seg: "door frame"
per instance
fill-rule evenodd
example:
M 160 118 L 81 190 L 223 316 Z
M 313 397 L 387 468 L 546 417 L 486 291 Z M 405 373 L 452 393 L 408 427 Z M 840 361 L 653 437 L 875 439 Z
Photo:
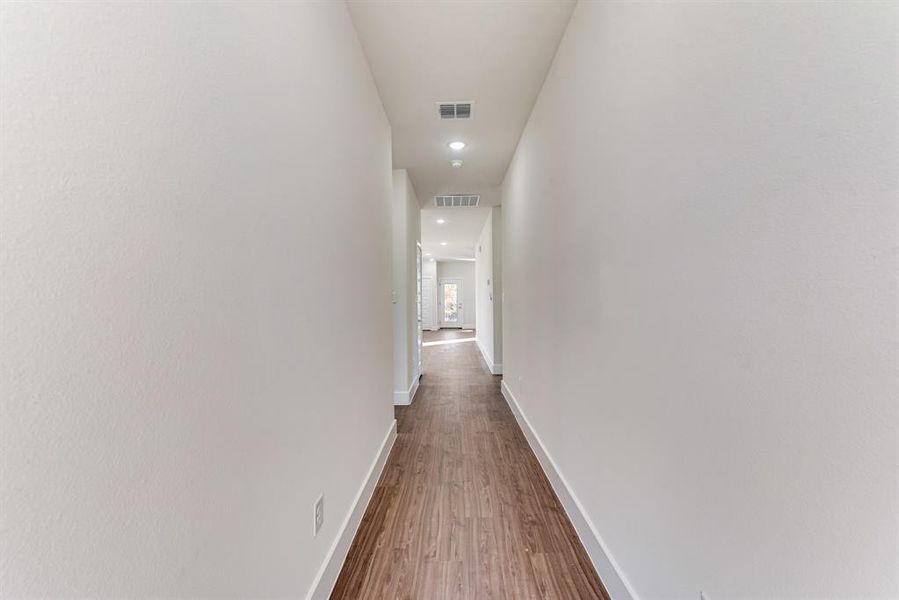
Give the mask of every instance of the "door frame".
M 422 303 L 423 295 L 423 276 L 422 251 L 421 242 L 416 242 L 416 304 L 417 325 L 416 336 L 416 380 L 422 373 L 423 325 L 423 307 Z
M 438 285 L 437 322 L 439 328 L 463 328 L 464 320 L 464 303 L 461 301 L 463 297 L 463 279 L 455 277 L 438 278 Z M 444 283 L 455 283 L 457 286 L 457 298 L 458 318 L 456 324 L 447 324 L 443 321 L 444 309 Z

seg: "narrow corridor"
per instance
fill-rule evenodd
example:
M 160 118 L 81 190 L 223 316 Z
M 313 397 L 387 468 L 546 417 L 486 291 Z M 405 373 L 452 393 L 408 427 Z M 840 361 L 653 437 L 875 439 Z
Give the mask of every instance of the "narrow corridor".
M 423 351 L 424 376 L 412 405 L 395 408 L 399 434 L 334 590 L 332 599 L 434 598 L 608 598 L 569 521 L 499 390 L 500 378 L 489 374 L 473 340 L 425 347 Z M 424 333 L 424 343 L 474 338 L 474 332 L 445 330 Z
M 0 0 L 0 600 L 238 599 L 281 600 L 899 600 L 899 0 L 759 1 L 471 0 L 42 0 Z

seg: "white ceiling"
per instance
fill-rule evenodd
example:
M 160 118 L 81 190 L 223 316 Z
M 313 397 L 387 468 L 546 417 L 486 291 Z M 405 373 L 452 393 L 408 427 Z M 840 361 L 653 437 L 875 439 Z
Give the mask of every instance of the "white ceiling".
M 489 208 L 482 208 L 423 208 L 421 214 L 422 251 L 426 258 L 447 259 L 474 259 L 474 246 L 485 223 Z M 445 219 L 445 224 L 438 224 L 437 219 Z M 447 246 L 441 246 L 442 242 L 446 242 Z
M 433 196 L 441 194 L 481 194 L 481 207 L 500 204 L 500 185 L 575 4 L 574 0 L 349 0 L 348 6 L 393 130 L 393 168 L 407 168 L 422 207 L 433 206 Z M 459 208 L 447 210 L 447 215 L 457 215 L 453 231 L 436 231 L 427 224 L 429 217 L 422 214 L 423 247 L 450 240 L 431 239 L 432 234 L 452 235 L 472 258 L 473 247 L 487 214 L 482 210 Z M 437 115 L 437 101 L 474 101 L 471 120 L 440 120 Z M 465 141 L 466 149 L 454 153 L 447 145 L 452 140 Z M 449 163 L 454 157 L 465 161 L 462 169 L 453 169 Z M 473 211 L 472 216 L 460 216 L 465 211 Z M 438 250 L 435 256 L 447 255 Z

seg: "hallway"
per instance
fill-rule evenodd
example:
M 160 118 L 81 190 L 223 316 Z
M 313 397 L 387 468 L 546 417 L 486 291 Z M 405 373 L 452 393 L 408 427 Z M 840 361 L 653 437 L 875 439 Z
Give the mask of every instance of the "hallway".
M 389 598 L 559 598 L 608 598 L 570 523 L 499 390 L 500 378 L 489 374 L 474 342 L 460 342 L 423 348 L 424 375 L 413 405 L 396 407 L 398 436 L 332 595 L 336 599 Z M 424 333 L 424 343 L 473 337 L 475 332 L 445 330 Z
M 0 598 L 363 600 L 899 600 L 899 0 L 766 1 L 460 0 L 0 1 Z

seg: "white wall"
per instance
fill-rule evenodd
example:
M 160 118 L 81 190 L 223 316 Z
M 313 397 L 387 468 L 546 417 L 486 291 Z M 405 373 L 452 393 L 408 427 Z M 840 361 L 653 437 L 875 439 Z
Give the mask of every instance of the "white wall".
M 494 374 L 502 374 L 503 348 L 503 336 L 502 332 L 503 316 L 503 296 L 504 298 L 502 267 L 502 250 L 503 244 L 502 225 L 503 221 L 501 205 L 492 208 L 493 278 L 491 284 L 493 288 L 493 300 L 492 304 L 493 316 L 494 337 L 493 344 Z
M 393 420 L 391 401 L 390 211 L 391 171 L 389 126 L 343 3 L 145 3 L 4 3 L 0 23 L 0 119 L 3 123 L 0 252 L 0 461 L 0 587 L 5 597 L 303 597 L 309 589 Z M 313 501 L 324 492 L 325 528 L 312 539 Z
M 491 208 L 475 248 L 475 271 L 477 314 L 477 342 L 489 369 L 495 374 L 502 374 L 502 292 L 501 269 L 501 206 Z
M 475 261 L 448 261 L 438 260 L 436 269 L 438 282 L 443 279 L 450 278 L 457 278 L 462 280 L 463 321 L 462 326 L 466 328 L 474 328 L 477 320 L 475 269 Z M 439 285 L 438 286 L 437 300 L 438 308 L 438 321 L 442 315 L 440 302 Z
M 899 598 L 897 535 L 897 218 L 897 135 L 897 4 L 864 3 L 579 3 L 504 182 L 504 379 L 639 597 L 695 599 L 703 589 L 710 599 Z
M 420 241 L 420 208 L 414 188 L 406 170 L 393 170 L 393 270 L 393 291 L 395 298 L 393 309 L 394 369 L 394 404 L 407 404 L 411 401 L 410 390 L 418 376 L 419 355 L 418 340 L 417 291 L 417 254 Z

